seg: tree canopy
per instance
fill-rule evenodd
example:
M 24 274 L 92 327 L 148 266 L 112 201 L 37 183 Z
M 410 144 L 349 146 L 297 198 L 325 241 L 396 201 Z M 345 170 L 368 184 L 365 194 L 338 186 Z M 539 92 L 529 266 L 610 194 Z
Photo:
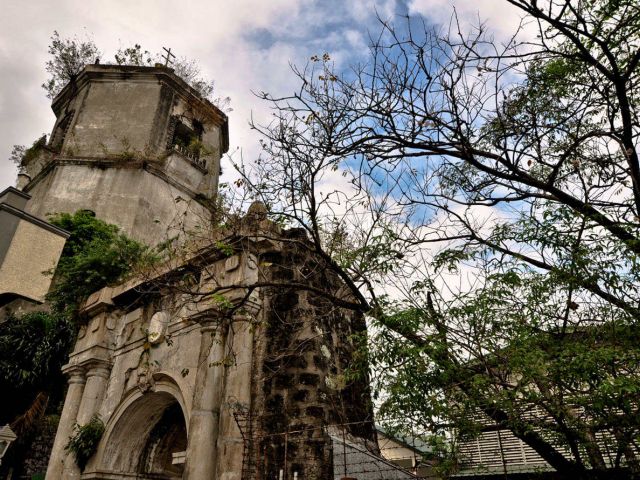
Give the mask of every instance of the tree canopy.
M 101 54 L 94 42 L 91 39 L 81 40 L 76 37 L 72 39 L 60 37 L 58 32 L 54 30 L 48 50 L 51 57 L 45 64 L 45 68 L 50 77 L 42 84 L 42 88 L 47 92 L 47 97 L 53 99 L 63 88 L 68 82 L 74 79 L 86 64 L 92 64 L 99 60 Z
M 640 418 L 640 348 L 637 341 L 640 318 L 640 171 L 638 158 L 640 55 L 640 6 L 632 0 L 506 0 L 521 11 L 524 21 L 507 42 L 495 42 L 483 24 L 466 33 L 453 15 L 449 31 L 436 30 L 412 18 L 401 24 L 382 22 L 382 32 L 372 39 L 369 61 L 337 72 L 329 55 L 313 56 L 304 68 L 295 69 L 301 88 L 289 98 L 260 94 L 274 109 L 273 123 L 253 126 L 263 134 L 264 152 L 243 180 L 283 220 L 305 228 L 319 253 L 344 278 L 374 326 L 368 346 L 380 394 L 381 414 L 424 432 L 435 432 L 456 440 L 470 438 L 489 425 L 509 429 L 560 473 L 575 478 L 607 478 L 613 469 L 639 476 Z

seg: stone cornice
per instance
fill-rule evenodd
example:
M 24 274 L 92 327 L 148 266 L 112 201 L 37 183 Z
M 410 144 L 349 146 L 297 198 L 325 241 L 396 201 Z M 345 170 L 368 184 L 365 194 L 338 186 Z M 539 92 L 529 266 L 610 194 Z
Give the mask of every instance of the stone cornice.
M 109 378 L 113 362 L 101 359 L 90 359 L 80 363 L 80 365 L 84 366 L 86 370 L 86 377 L 94 376 L 98 376 L 107 379 Z
M 7 193 L 12 193 L 25 199 L 28 200 L 32 197 L 31 196 L 20 190 L 14 187 L 10 186 L 0 192 L 0 198 L 4 197 Z
M 100 345 L 93 345 L 75 352 L 75 350 L 70 354 L 69 363 L 63 369 L 67 367 L 71 368 L 76 367 L 82 368 L 85 372 L 89 369 L 94 368 L 111 368 L 111 363 L 110 359 L 112 354 L 113 349 Z
M 62 366 L 61 370 L 63 374 L 67 375 L 69 383 L 85 383 L 85 369 L 81 366 L 74 363 L 69 363 Z
M 111 308 L 120 304 L 127 294 L 134 292 L 138 295 L 143 295 L 142 289 L 165 277 L 169 276 L 176 272 L 189 267 L 201 267 L 226 258 L 215 245 L 216 238 L 211 238 L 208 244 L 177 261 L 173 260 L 159 266 L 153 274 L 146 278 L 136 277 L 114 287 L 106 287 L 92 294 L 80 310 L 81 315 L 91 315 L 95 312 L 103 311 L 103 307 Z M 217 239 L 232 245 L 245 245 L 244 253 L 254 253 L 278 250 L 284 241 L 291 240 L 281 236 L 281 229 L 274 223 L 265 219 L 257 219 L 248 214 L 242 221 L 240 229 L 225 236 L 221 235 Z M 218 308 L 203 308 L 203 310 L 194 313 L 190 320 L 200 322 L 209 316 L 222 316 Z M 261 305 L 245 298 L 247 309 L 254 314 L 261 309 Z

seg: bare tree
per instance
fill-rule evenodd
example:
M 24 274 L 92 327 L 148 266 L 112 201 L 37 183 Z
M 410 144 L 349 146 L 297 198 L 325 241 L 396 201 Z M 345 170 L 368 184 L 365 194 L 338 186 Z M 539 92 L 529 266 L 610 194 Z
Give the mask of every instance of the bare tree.
M 380 329 L 371 342 L 371 358 L 379 365 L 378 380 L 386 396 L 381 413 L 409 418 L 424 431 L 453 432 L 462 439 L 477 433 L 489 423 L 510 430 L 559 472 L 577 478 L 608 478 L 613 470 L 639 475 L 639 334 L 640 172 L 638 161 L 640 53 L 640 7 L 633 1 L 508 0 L 523 12 L 525 24 L 538 30 L 532 41 L 518 28 L 506 43 L 494 42 L 482 26 L 464 33 L 455 17 L 444 35 L 410 19 L 401 27 L 383 21 L 381 34 L 372 40 L 369 62 L 337 73 L 328 54 L 312 57 L 305 69 L 296 69 L 301 89 L 290 97 L 259 95 L 273 106 L 275 119 L 270 125 L 253 125 L 263 136 L 264 154 L 244 179 L 282 220 L 305 228 L 316 250 L 343 279 Z M 335 182 L 345 175 L 349 189 Z

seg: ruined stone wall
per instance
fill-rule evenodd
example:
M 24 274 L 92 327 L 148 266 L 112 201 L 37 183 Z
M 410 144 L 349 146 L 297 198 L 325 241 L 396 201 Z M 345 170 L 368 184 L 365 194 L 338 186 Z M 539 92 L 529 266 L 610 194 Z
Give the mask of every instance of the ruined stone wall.
M 363 335 L 365 327 L 362 316 L 337 307 L 331 300 L 316 293 L 294 288 L 269 288 L 262 291 L 265 299 L 264 329 L 256 347 L 255 368 L 261 375 L 255 390 L 256 437 L 260 437 L 253 448 L 254 468 L 267 478 L 277 478 L 280 470 L 286 471 L 285 478 L 312 479 L 333 479 L 333 454 L 330 436 L 325 425 L 348 424 L 346 428 L 372 450 L 376 449 L 372 407 L 366 376 L 355 380 L 345 373 L 352 362 L 357 346 L 352 335 Z M 342 283 L 297 242 L 305 239 L 297 231 L 284 232 L 284 236 L 293 236 L 293 242 L 282 241 L 283 250 L 266 252 L 260 257 L 260 264 L 269 266 L 264 272 L 270 281 L 280 283 L 294 282 L 306 284 L 334 293 L 340 291 Z
M 31 479 L 38 475 L 44 478 L 44 472 L 46 472 L 48 461 L 55 437 L 57 426 L 57 417 L 56 416 L 46 417 L 41 421 L 37 432 L 24 458 L 23 473 L 20 478 Z
M 17 440 L 10 447 L 3 459 L 3 463 L 0 469 L 0 478 L 18 480 L 43 480 L 58 425 L 59 415 L 51 414 L 43 417 L 31 428 L 25 432 L 20 432 Z

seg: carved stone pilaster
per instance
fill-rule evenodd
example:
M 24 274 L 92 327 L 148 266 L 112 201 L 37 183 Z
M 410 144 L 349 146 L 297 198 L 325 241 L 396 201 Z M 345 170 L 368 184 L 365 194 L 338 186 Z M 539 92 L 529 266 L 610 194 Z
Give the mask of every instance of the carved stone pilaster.
M 194 479 L 212 478 L 215 473 L 218 460 L 216 447 L 219 433 L 220 406 L 224 387 L 226 345 L 227 325 L 221 325 L 211 322 L 202 324 L 201 333 L 201 339 L 199 365 L 196 375 L 196 380 L 192 410 L 189 429 L 189 438 L 186 457 L 185 473 L 183 478 Z
M 78 412 L 83 395 L 86 381 L 85 372 L 85 368 L 75 365 L 65 365 L 62 370 L 68 377 L 68 388 L 56 436 L 52 450 L 46 476 L 47 480 L 59 480 L 67 477 L 63 476 L 63 472 L 68 471 L 74 476 L 78 477 L 79 471 L 72 455 L 65 450 L 66 445 L 73 432 L 73 427 L 76 422 Z

